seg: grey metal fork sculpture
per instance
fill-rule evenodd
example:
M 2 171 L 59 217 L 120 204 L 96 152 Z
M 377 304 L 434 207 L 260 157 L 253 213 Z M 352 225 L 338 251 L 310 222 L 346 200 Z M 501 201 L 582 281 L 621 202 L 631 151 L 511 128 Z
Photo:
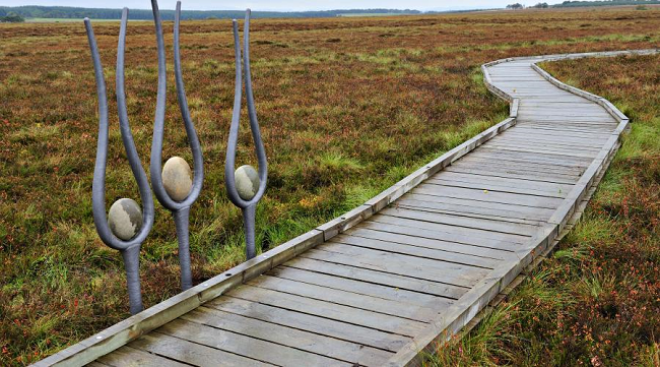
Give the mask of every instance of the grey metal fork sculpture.
M 157 37 L 158 59 L 158 83 L 157 102 L 151 155 L 150 174 L 155 195 L 161 204 L 173 213 L 178 238 L 179 256 L 181 271 L 181 288 L 186 290 L 192 287 L 192 280 L 189 245 L 189 219 L 190 207 L 197 199 L 201 191 L 204 178 L 202 150 L 189 112 L 181 69 L 179 32 L 181 8 L 181 1 L 177 2 L 174 29 L 174 55 L 175 77 L 178 102 L 192 152 L 194 168 L 194 180 L 190 182 L 190 167 L 182 157 L 172 157 L 167 161 L 161 171 L 166 95 L 166 62 L 162 26 L 157 1 L 151 0 Z
M 138 204 L 130 199 L 120 199 L 111 206 L 108 222 L 105 207 L 105 184 L 108 144 L 108 110 L 105 81 L 99 53 L 91 23 L 87 17 L 84 21 L 94 65 L 99 107 L 99 131 L 97 152 L 92 191 L 93 215 L 96 228 L 100 238 L 108 246 L 120 251 L 124 260 L 131 313 L 135 314 L 143 310 L 141 295 L 139 272 L 139 254 L 141 245 L 148 235 L 154 223 L 154 205 L 146 175 L 142 167 L 131 132 L 127 112 L 124 84 L 124 55 L 128 9 L 123 8 L 118 48 L 116 72 L 116 92 L 121 135 L 130 165 L 138 186 L 143 209 L 141 214 Z
M 233 29 L 236 66 L 235 95 L 232 119 L 228 142 L 225 169 L 225 181 L 228 194 L 231 201 L 242 210 L 246 242 L 246 255 L 248 260 L 256 256 L 255 239 L 255 226 L 256 208 L 266 189 L 267 177 L 267 160 L 259 128 L 254 102 L 251 79 L 249 53 L 249 29 L 251 10 L 247 9 L 245 18 L 244 31 L 243 63 L 245 70 L 244 75 L 248 115 L 258 161 L 258 174 L 252 166 L 243 166 L 235 171 L 235 162 L 240 120 L 242 96 L 242 81 L 243 75 L 241 67 L 241 52 L 237 21 L 233 20 Z

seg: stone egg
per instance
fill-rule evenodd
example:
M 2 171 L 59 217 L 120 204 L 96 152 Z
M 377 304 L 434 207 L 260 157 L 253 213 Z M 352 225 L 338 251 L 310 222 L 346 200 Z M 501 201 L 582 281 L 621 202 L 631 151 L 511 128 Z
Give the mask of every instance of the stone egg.
M 259 189 L 260 184 L 260 180 L 257 172 L 254 167 L 249 165 L 245 165 L 238 168 L 235 172 L 235 184 L 240 197 L 244 200 L 251 200 L 257 193 Z
M 113 234 L 118 238 L 125 241 L 132 239 L 139 231 L 143 222 L 142 214 L 140 206 L 133 200 L 128 198 L 124 198 L 117 200 L 111 207 L 108 216 L 108 224 Z
M 164 165 L 162 173 L 162 178 L 164 187 L 169 196 L 174 200 L 179 202 L 185 200 L 189 194 L 193 185 L 192 180 L 192 171 L 186 160 L 180 157 L 172 157 Z

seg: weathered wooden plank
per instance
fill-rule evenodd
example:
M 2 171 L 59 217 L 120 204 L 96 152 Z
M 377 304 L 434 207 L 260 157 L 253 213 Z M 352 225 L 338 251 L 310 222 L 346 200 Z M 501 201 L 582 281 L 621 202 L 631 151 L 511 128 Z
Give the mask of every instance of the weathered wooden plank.
M 376 312 L 406 318 L 423 322 L 428 322 L 436 316 L 437 312 L 429 308 L 400 303 L 396 301 L 387 300 L 348 292 L 341 290 L 319 286 L 291 280 L 268 276 L 262 276 L 248 283 L 252 286 L 295 295 L 308 298 Z
M 552 215 L 553 209 L 520 206 L 513 204 L 507 204 L 477 201 L 467 199 L 443 198 L 426 195 L 412 194 L 403 198 L 396 203 L 396 207 L 424 211 L 434 212 L 471 218 L 480 218 L 485 219 L 489 218 L 516 223 L 537 224 L 546 220 Z
M 253 318 L 206 307 L 201 307 L 183 316 L 182 319 L 228 331 L 304 351 L 364 366 L 382 366 L 393 353 L 346 341 L 268 322 Z
M 414 192 L 416 193 L 440 196 L 445 196 L 495 202 L 517 204 L 522 205 L 535 206 L 547 208 L 556 208 L 561 199 L 552 197 L 521 194 L 507 192 L 491 191 L 467 188 L 442 186 L 427 184 L 423 184 L 416 188 Z
M 417 262 L 409 261 L 405 261 L 403 256 L 381 256 L 381 258 L 365 255 L 357 256 L 334 252 L 316 250 L 303 253 L 301 257 L 367 269 L 418 279 L 438 282 L 450 285 L 468 288 L 472 286 L 488 273 L 491 269 L 478 268 L 474 268 L 470 271 L 466 271 L 465 267 L 449 263 L 441 268 L 437 266 L 431 267 L 428 266 L 429 262 L 422 266 L 422 259 Z
M 579 138 L 588 139 L 590 138 L 607 140 L 611 134 L 610 132 L 606 131 L 588 132 L 588 130 L 581 127 L 554 127 L 547 125 L 536 125 L 532 123 L 525 123 L 509 135 L 514 136 L 532 136 L 540 138 L 545 138 L 560 139 L 561 137 L 572 138 Z
M 374 218 L 374 223 L 378 223 L 392 225 L 402 227 L 414 228 L 422 230 L 429 231 L 436 233 L 460 234 L 474 239 L 474 241 L 480 244 L 484 244 L 488 241 L 498 241 L 507 242 L 513 244 L 524 244 L 529 240 L 529 236 L 503 233 L 464 227 L 457 227 L 457 226 L 411 220 L 403 218 L 398 218 L 382 215 Z
M 351 367 L 351 363 L 334 359 L 303 351 L 286 346 L 249 337 L 236 333 L 227 331 L 210 326 L 182 319 L 177 319 L 159 328 L 158 332 L 197 344 L 224 351 L 255 360 L 280 366 L 299 366 L 302 360 L 309 365 L 322 366 Z M 222 363 L 219 359 L 216 363 Z
M 442 172 L 429 179 L 428 182 L 443 181 L 471 182 L 476 183 L 476 182 L 501 186 L 506 187 L 521 187 L 545 191 L 552 192 L 571 190 L 572 185 L 564 184 L 559 184 L 527 180 L 517 179 L 503 178 L 483 176 L 478 174 L 467 174 L 451 172 Z
M 370 269 L 335 263 L 303 257 L 299 257 L 285 265 L 304 270 L 313 271 L 325 274 L 363 281 L 385 286 L 389 286 L 393 289 L 401 289 L 445 298 L 454 300 L 460 298 L 470 288 L 451 285 L 435 281 L 431 281 L 393 274 Z
M 127 366 L 148 366 L 171 367 L 183 367 L 188 365 L 181 363 L 169 359 L 160 357 L 154 354 L 146 352 L 126 346 L 124 346 L 116 350 L 112 353 L 98 359 L 98 361 L 108 366 L 118 367 Z
M 357 237 L 348 235 L 340 235 L 333 239 L 330 243 L 337 243 L 394 253 L 420 257 L 423 258 L 451 262 L 461 264 L 477 266 L 485 268 L 492 268 L 501 262 L 497 259 L 490 258 L 479 256 L 473 256 L 466 254 L 432 248 L 415 246 L 361 237 Z
M 454 242 L 430 239 L 415 236 L 392 233 L 369 229 L 364 226 L 359 227 L 345 233 L 350 236 L 403 244 L 419 247 L 433 249 L 456 253 L 482 257 L 491 259 L 502 260 L 508 259 L 512 254 L 508 251 L 500 249 L 494 249 Z
M 243 357 L 216 349 L 208 347 L 156 332 L 151 333 L 143 336 L 130 344 L 131 347 L 179 361 L 186 364 L 200 366 L 217 366 L 219 362 L 224 366 L 240 367 L 245 366 L 273 366 L 273 364 L 266 363 Z
M 382 331 L 410 337 L 414 336 L 419 331 L 424 328 L 425 323 L 421 322 L 345 306 L 289 294 L 246 285 L 242 285 L 228 293 L 229 296 L 268 305 L 305 313 L 338 321 L 346 322 Z M 323 253 L 327 252 L 315 250 L 310 250 L 300 255 L 308 258 L 310 254 Z
M 506 158 L 512 161 L 545 163 L 554 165 L 570 167 L 574 164 L 584 165 L 588 165 L 593 158 L 573 156 L 569 154 L 561 154 L 539 153 L 529 152 L 525 154 L 520 154 L 520 152 L 505 151 L 500 149 L 495 149 L 485 146 L 484 146 L 477 152 L 475 152 L 473 157 L 478 157 L 495 160 L 499 158 Z
M 269 275 L 284 279 L 292 280 L 304 283 L 316 285 L 332 289 L 336 289 L 357 294 L 370 296 L 381 299 L 430 308 L 438 312 L 446 309 L 452 303 L 449 299 L 439 297 L 392 287 L 336 276 L 284 266 L 280 266 L 269 273 Z
M 566 196 L 568 190 L 560 188 L 552 190 L 553 189 L 542 189 L 535 187 L 524 187 L 524 184 L 515 185 L 511 184 L 499 184 L 488 182 L 471 182 L 463 180 L 451 180 L 438 179 L 426 181 L 430 184 L 453 187 L 457 187 L 477 189 L 492 191 L 543 196 L 562 198 Z
M 519 179 L 526 179 L 540 182 L 544 182 L 566 184 L 573 184 L 579 180 L 579 174 L 563 174 L 548 172 L 540 172 L 528 169 L 524 169 L 508 166 L 489 167 L 476 169 L 469 164 L 456 164 L 445 169 L 445 171 L 470 174 L 477 174 L 485 176 Z
M 541 147 L 539 146 L 530 147 L 507 145 L 491 145 L 487 148 L 500 151 L 501 152 L 510 152 L 515 154 L 519 154 L 524 156 L 531 153 L 538 154 L 546 154 L 553 157 L 560 156 L 565 156 L 571 158 L 579 158 L 592 159 L 598 154 L 594 152 L 584 151 L 577 149 L 566 149 Z
M 555 174 L 563 176 L 580 176 L 586 170 L 586 166 L 582 164 L 573 166 L 559 166 L 548 163 L 531 161 L 507 157 L 500 157 L 496 161 L 487 157 L 476 156 L 469 157 L 454 164 L 453 167 L 467 167 L 472 168 L 474 172 L 478 173 L 482 170 L 486 171 L 495 169 L 509 169 L 527 171 L 531 173 Z
M 303 313 L 259 303 L 231 297 L 220 297 L 204 306 L 259 320 L 335 338 L 345 341 L 367 346 L 386 351 L 395 352 L 412 339 L 396 334 L 379 331 L 374 329 Z
M 516 252 L 521 244 L 520 241 L 516 242 L 509 239 L 505 240 L 501 239 L 483 237 L 479 238 L 465 234 L 462 231 L 455 228 L 453 232 L 449 230 L 432 230 L 375 221 L 364 223 L 361 227 L 367 229 L 395 234 L 411 236 L 427 239 L 454 242 L 489 249 L 493 249 Z
M 424 211 L 417 211 L 400 207 L 398 208 L 387 208 L 379 214 L 387 216 L 437 224 L 442 224 L 459 227 L 523 236 L 532 236 L 539 228 L 529 224 L 505 222 L 492 219 L 487 219 L 471 218 Z
M 495 141 L 489 142 L 489 146 L 507 146 L 538 147 L 561 149 L 574 149 L 592 152 L 597 152 L 600 148 L 601 145 L 588 139 L 574 139 L 570 140 L 566 139 L 559 140 L 555 139 L 542 139 L 532 138 L 528 136 L 509 136 L 507 138 Z M 605 141 L 604 139 L 601 144 Z

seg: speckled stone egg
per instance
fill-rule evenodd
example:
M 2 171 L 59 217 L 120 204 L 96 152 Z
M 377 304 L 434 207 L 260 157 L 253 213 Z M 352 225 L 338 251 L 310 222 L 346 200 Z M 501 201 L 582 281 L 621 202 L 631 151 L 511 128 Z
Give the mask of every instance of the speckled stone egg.
M 118 238 L 125 241 L 132 239 L 139 231 L 143 223 L 141 208 L 134 200 L 127 198 L 122 198 L 113 203 L 109 211 L 108 218 L 108 224 L 113 234 Z
M 257 172 L 254 167 L 249 165 L 245 165 L 238 168 L 235 172 L 235 184 L 240 197 L 244 200 L 251 200 L 257 193 L 259 189 L 260 184 L 260 180 Z
M 182 157 L 172 157 L 164 165 L 162 173 L 162 178 L 164 187 L 169 196 L 174 200 L 179 202 L 185 200 L 189 194 L 193 185 L 192 180 L 192 172 L 188 163 Z

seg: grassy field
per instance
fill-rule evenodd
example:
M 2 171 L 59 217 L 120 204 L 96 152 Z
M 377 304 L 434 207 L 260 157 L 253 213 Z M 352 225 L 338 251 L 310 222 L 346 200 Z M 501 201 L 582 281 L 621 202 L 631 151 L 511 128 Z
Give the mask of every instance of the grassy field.
M 448 348 L 439 348 L 438 357 L 429 358 L 428 366 L 512 365 L 517 366 L 660 366 L 660 225 L 660 67 L 660 55 L 581 60 L 547 63 L 541 66 L 563 81 L 607 98 L 631 118 L 632 128 L 579 224 L 559 245 L 557 251 L 521 285 L 515 294 L 501 306 L 474 331 Z
M 659 47 L 660 10 L 600 9 L 393 17 L 298 20 L 256 20 L 252 26 L 252 64 L 256 103 L 270 164 L 269 188 L 258 212 L 258 245 L 265 251 L 361 203 L 451 147 L 506 117 L 509 108 L 486 91 L 479 68 L 482 63 L 511 56 Z M 21 365 L 45 357 L 128 316 L 127 299 L 121 257 L 98 240 L 91 215 L 91 185 L 97 129 L 94 76 L 82 24 L 59 24 L 0 25 L 0 252 L 0 365 Z M 244 260 L 240 212 L 228 202 L 224 189 L 223 164 L 233 96 L 233 52 L 229 21 L 193 21 L 182 25 L 182 59 L 190 106 L 204 149 L 206 173 L 205 187 L 191 214 L 191 246 L 194 283 L 198 283 Z M 156 89 L 156 50 L 152 24 L 140 22 L 129 27 L 126 77 L 128 105 L 134 137 L 145 168 L 148 164 Z M 141 268 L 145 306 L 151 306 L 179 292 L 177 249 L 172 218 L 157 204 L 157 219 L 151 235 L 142 248 Z M 108 206 L 119 197 L 139 197 L 122 149 L 116 116 L 112 116 L 107 191 Z M 170 73 L 164 159 L 180 154 L 190 160 Z M 95 26 L 109 89 L 113 90 L 118 24 L 102 23 Z M 250 134 L 243 128 L 238 163 L 253 163 Z M 171 53 L 171 23 L 166 23 L 166 43 Z
M 27 23 L 79 23 L 83 21 L 80 19 L 66 18 L 28 18 L 24 21 Z M 94 19 L 93 22 L 119 22 L 119 19 Z

